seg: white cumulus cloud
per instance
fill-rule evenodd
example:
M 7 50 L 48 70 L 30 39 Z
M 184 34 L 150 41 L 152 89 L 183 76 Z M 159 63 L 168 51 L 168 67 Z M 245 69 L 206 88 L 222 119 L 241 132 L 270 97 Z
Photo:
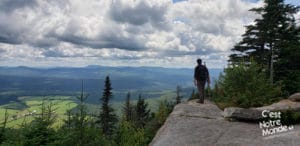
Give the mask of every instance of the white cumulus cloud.
M 114 66 L 121 65 L 145 66 L 186 67 L 193 67 L 197 58 L 200 57 L 204 59 L 210 67 L 215 67 L 219 68 L 224 67 L 230 50 L 236 42 L 240 40 L 241 36 L 245 30 L 244 26 L 252 21 L 256 16 L 247 10 L 254 7 L 261 6 L 263 2 L 248 2 L 244 0 L 191 0 L 174 3 L 170 0 L 53 0 L 49 1 L 31 0 L 1 0 L 0 5 L 0 65 L 56 66 L 58 65 L 73 66 L 82 66 L 91 64 L 110 65 Z

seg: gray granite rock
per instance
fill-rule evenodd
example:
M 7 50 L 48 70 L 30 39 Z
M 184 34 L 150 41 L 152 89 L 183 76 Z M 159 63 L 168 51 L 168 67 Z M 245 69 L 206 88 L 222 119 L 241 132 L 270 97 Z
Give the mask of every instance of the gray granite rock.
M 201 146 L 224 145 L 230 146 L 259 145 L 265 146 L 266 145 L 283 145 L 296 146 L 300 145 L 300 125 L 295 125 L 294 130 L 280 135 L 274 135 L 277 137 L 262 137 L 262 129 L 259 128 L 259 124 L 257 123 L 231 122 L 223 118 L 222 111 L 214 104 L 205 100 L 205 104 L 198 104 L 194 100 L 184 103 L 178 104 L 173 111 L 169 116 L 164 124 L 159 130 L 154 138 L 150 144 L 150 146 Z
M 291 96 L 290 95 L 288 99 L 293 101 L 300 102 L 300 93 L 297 93 L 293 94 Z
M 230 108 L 225 108 L 223 114 L 224 117 L 227 118 L 240 120 L 251 121 L 257 121 L 261 119 L 263 119 L 262 115 L 260 110 L 253 109 L 249 109 L 234 107 L 228 107 Z
M 286 99 L 285 99 L 275 103 L 274 103 L 268 106 L 266 106 L 255 108 L 249 108 L 249 109 L 234 107 L 225 108 L 223 114 L 224 117 L 226 118 L 238 120 L 255 121 L 257 121 L 263 118 L 262 115 L 262 111 L 266 110 L 271 111 L 287 111 L 287 110 L 296 112 L 300 112 L 300 102 L 294 102 L 290 100 Z

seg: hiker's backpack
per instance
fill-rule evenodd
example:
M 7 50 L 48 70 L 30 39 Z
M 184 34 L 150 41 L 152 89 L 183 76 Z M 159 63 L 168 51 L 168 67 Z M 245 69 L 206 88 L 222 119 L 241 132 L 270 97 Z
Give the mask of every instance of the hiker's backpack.
M 196 76 L 197 80 L 201 81 L 205 81 L 206 80 L 208 75 L 208 71 L 206 67 L 203 65 L 198 65 L 196 68 Z

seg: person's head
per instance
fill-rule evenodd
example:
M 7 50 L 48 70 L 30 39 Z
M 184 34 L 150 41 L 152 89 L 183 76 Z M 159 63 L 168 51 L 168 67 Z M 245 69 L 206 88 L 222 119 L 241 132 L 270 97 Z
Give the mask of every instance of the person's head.
M 200 58 L 198 59 L 197 60 L 198 65 L 201 65 L 202 64 L 202 60 Z

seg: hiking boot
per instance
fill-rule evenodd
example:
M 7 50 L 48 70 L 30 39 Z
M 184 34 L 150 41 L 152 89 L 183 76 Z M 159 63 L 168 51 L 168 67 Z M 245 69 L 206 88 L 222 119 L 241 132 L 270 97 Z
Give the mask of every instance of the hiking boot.
M 197 103 L 204 104 L 204 101 L 198 100 Z

